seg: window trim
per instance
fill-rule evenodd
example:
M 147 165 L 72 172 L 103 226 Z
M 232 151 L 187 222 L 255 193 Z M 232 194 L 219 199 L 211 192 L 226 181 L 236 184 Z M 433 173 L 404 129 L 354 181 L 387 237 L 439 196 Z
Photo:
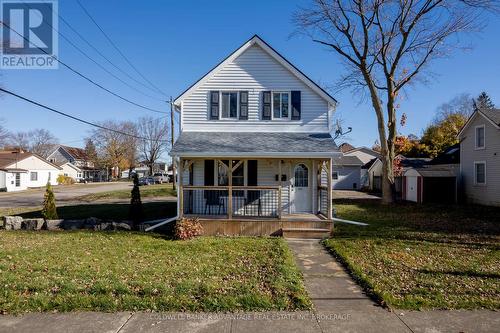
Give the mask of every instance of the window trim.
M 239 90 L 219 90 L 219 119 L 217 120 L 230 121 L 238 121 L 240 116 L 240 94 Z M 222 114 L 222 94 L 225 93 L 236 93 L 237 98 L 236 101 L 236 108 L 237 114 L 236 112 L 236 117 L 223 117 Z
M 217 159 L 215 159 L 214 162 L 214 183 L 218 184 L 214 186 L 225 186 L 223 185 L 219 185 L 219 164 Z M 243 170 L 243 181 L 244 185 L 242 186 L 247 186 L 248 178 L 248 169 L 247 171 L 248 163 L 247 165 L 248 160 L 243 160 L 242 164 Z M 234 160 L 238 160 L 236 159 L 227 159 L 229 161 Z M 226 161 L 226 159 L 221 159 L 219 160 L 222 161 Z M 239 162 L 242 159 L 238 159 Z M 238 185 L 232 185 L 234 186 L 232 187 L 236 186 Z
M 271 121 L 291 121 L 291 110 L 292 106 L 291 101 L 291 91 L 283 90 L 271 90 Z M 288 95 L 288 115 L 286 118 L 282 117 L 276 118 L 274 116 L 274 95 L 275 93 L 286 94 Z M 280 108 L 282 103 L 282 101 L 281 103 L 282 97 L 280 95 Z M 280 116 L 281 114 L 281 109 L 280 111 Z
M 34 171 L 31 171 L 30 174 L 30 181 L 38 181 L 38 172 Z M 33 180 L 33 176 L 35 176 L 34 178 Z
M 483 124 L 474 127 L 474 140 L 475 138 L 474 146 L 475 150 L 481 150 L 485 149 L 486 145 L 486 136 L 485 125 Z M 478 131 L 476 131 L 480 128 L 484 129 L 483 130 L 483 146 L 478 146 L 478 134 L 477 136 Z
M 486 161 L 474 161 L 474 167 L 473 171 L 474 183 L 475 186 L 486 186 L 487 182 L 487 170 Z M 477 182 L 477 172 L 476 165 L 480 165 L 478 164 L 483 164 L 484 166 L 484 182 L 480 183 Z

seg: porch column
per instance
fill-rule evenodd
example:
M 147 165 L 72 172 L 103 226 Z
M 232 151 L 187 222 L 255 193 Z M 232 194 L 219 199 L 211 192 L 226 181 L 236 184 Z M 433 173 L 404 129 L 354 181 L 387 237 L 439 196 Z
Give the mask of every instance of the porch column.
M 278 187 L 279 185 L 278 194 L 278 218 L 281 219 L 282 215 L 282 161 L 280 158 L 278 161 Z
M 179 157 L 178 174 L 179 179 L 177 188 L 178 190 L 178 195 L 177 195 L 179 202 L 179 218 L 182 218 L 183 216 L 184 205 L 183 198 L 183 159 Z
M 327 159 L 327 189 L 328 187 L 327 198 L 328 201 L 327 206 L 327 217 L 330 221 L 332 218 L 332 158 Z
M 228 162 L 229 164 L 227 170 L 228 168 L 228 183 L 229 187 L 228 192 L 228 208 L 227 206 L 228 219 L 232 219 L 233 209 L 233 205 L 232 186 L 232 182 L 233 164 L 233 160 L 230 159 Z

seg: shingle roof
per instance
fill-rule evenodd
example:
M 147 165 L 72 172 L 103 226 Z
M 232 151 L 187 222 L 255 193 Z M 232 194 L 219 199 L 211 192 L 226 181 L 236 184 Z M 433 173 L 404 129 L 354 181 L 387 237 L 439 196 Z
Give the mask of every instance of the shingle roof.
M 480 112 L 484 114 L 487 118 L 494 122 L 497 126 L 500 126 L 500 109 L 481 109 Z
M 363 162 L 356 156 L 352 156 L 342 155 L 344 156 L 334 157 L 333 158 L 333 164 L 336 165 L 343 165 L 358 166 L 362 166 L 363 164 Z
M 443 152 L 434 158 L 429 164 L 435 165 L 446 164 L 456 164 L 460 163 L 460 144 L 458 143 L 449 147 Z
M 350 144 L 346 142 L 342 143 L 339 147 L 339 148 L 341 151 L 341 152 L 345 153 L 351 150 L 355 149 L 355 147 Z
M 83 160 L 87 159 L 87 155 L 84 149 L 75 147 L 65 146 L 61 146 L 65 151 L 69 153 L 72 157 L 78 160 Z
M 21 152 L 15 153 L 12 151 L 0 151 L 0 168 L 3 169 L 7 168 L 8 166 L 25 159 L 32 156 L 36 157 L 48 164 L 53 166 L 56 168 L 61 169 L 60 167 L 48 161 L 39 155 L 28 152 Z
M 332 153 L 339 152 L 338 148 L 329 133 L 317 133 L 263 132 L 182 132 L 175 143 L 170 154 L 177 155 L 198 153 L 202 155 L 205 153 L 219 153 L 223 154 L 240 153 L 291 153 Z

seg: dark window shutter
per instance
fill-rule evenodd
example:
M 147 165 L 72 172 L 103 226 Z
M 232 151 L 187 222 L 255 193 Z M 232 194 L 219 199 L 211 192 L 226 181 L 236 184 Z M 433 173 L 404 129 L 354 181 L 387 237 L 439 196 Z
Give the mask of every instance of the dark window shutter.
M 240 114 L 239 119 L 242 120 L 248 120 L 248 91 L 240 91 Z
M 258 185 L 257 178 L 257 160 L 248 160 L 247 165 L 248 170 L 247 175 L 248 179 L 247 180 L 247 185 L 250 186 L 256 186 Z
M 292 108 L 291 119 L 294 120 L 300 120 L 301 118 L 301 91 L 292 91 L 291 94 L 291 100 Z
M 210 94 L 210 119 L 215 120 L 219 119 L 219 91 L 211 91 Z
M 271 92 L 269 91 L 265 91 L 263 92 L 262 105 L 262 119 L 265 120 L 271 120 Z
M 204 171 L 204 185 L 207 186 L 214 186 L 214 160 L 205 160 Z

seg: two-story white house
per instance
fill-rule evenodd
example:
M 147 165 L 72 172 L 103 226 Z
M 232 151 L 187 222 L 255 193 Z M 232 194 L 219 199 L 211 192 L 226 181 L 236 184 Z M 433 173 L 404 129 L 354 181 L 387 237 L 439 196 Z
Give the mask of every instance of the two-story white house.
M 52 163 L 56 164 L 62 168 L 64 175 L 72 178 L 76 181 L 101 181 L 107 172 L 95 167 L 94 162 L 91 161 L 84 149 L 75 147 L 60 145 L 47 157 L 47 160 Z
M 460 132 L 459 134 L 460 146 L 460 169 L 462 189 L 468 202 L 486 205 L 491 205 L 500 206 L 500 109 L 483 109 L 474 112 Z
M 178 215 L 199 217 L 207 234 L 236 234 L 259 235 L 282 234 L 289 236 L 312 237 L 327 233 L 331 227 L 332 215 L 332 178 L 325 175 L 332 175 L 332 158 L 341 155 L 330 134 L 336 100 L 259 37 L 255 35 L 176 98 L 174 104 L 180 114 L 180 134 L 170 153 L 178 162 L 179 176 Z

